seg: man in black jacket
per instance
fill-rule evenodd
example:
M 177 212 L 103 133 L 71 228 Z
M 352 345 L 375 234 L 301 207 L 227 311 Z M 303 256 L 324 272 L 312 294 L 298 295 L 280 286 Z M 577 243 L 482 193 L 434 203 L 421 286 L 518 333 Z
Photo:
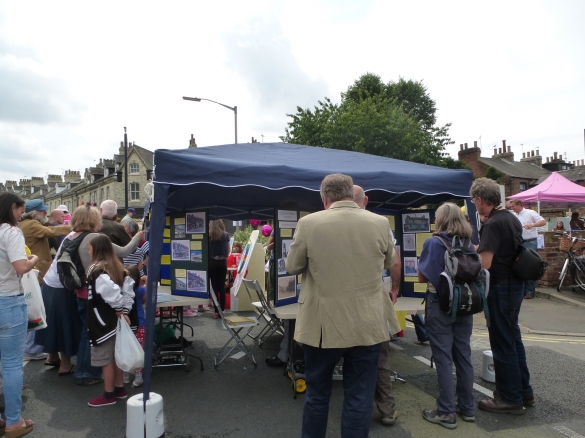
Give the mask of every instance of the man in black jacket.
M 117 203 L 112 200 L 105 200 L 100 206 L 100 212 L 102 216 L 102 226 L 99 233 L 107 235 L 111 241 L 111 242 L 121 247 L 127 246 L 131 239 L 122 225 L 116 222 L 117 216 Z

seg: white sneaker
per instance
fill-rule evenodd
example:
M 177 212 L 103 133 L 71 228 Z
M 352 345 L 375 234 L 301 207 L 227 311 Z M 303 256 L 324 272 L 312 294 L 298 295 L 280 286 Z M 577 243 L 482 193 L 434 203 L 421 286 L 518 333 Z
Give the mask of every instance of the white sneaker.
M 134 381 L 132 385 L 134 387 L 138 387 L 142 385 L 143 383 L 143 378 L 141 374 L 137 374 Z
M 48 357 L 48 354 L 46 353 L 40 353 L 34 354 L 24 353 L 23 360 L 31 361 L 44 360 Z
M 130 373 L 125 371 L 123 373 L 123 382 L 126 384 L 130 383 L 131 380 Z

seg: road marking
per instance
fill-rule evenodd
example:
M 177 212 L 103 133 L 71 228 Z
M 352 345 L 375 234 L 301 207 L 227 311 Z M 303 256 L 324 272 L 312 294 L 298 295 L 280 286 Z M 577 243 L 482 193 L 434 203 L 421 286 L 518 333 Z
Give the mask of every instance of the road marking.
M 479 392 L 490 397 L 493 397 L 493 391 L 486 388 L 474 382 L 473 387 L 474 389 Z M 424 363 L 429 366 L 431 366 L 431 361 L 421 356 L 414 356 L 414 358 Z M 574 438 L 578 438 L 580 437 L 576 437 Z
M 555 338 L 536 336 L 527 335 L 523 335 L 521 340 L 542 342 L 551 343 L 555 343 L 574 344 L 581 345 L 585 344 L 585 339 L 574 338 L 570 337 Z M 486 338 L 490 336 L 487 334 L 483 334 L 475 333 L 471 336 L 482 337 Z
M 553 429 L 562 434 L 571 438 L 585 438 L 584 436 L 577 433 L 571 430 L 564 426 L 554 426 Z

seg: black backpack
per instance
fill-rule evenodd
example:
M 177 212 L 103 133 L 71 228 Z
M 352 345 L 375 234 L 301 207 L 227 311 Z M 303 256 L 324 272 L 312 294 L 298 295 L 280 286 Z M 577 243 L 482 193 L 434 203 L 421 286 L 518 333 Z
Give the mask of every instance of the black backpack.
M 64 288 L 74 291 L 84 286 L 86 277 L 79 253 L 79 247 L 84 238 L 90 233 L 88 232 L 84 232 L 75 238 L 71 239 L 64 239 L 61 248 L 61 250 L 57 257 L 57 271 L 60 281 Z
M 467 239 L 463 241 L 459 236 L 454 236 L 451 242 L 440 236 L 436 236 L 445 248 L 445 270 L 441 273 L 437 292 L 440 309 L 450 315 L 453 322 L 460 316 L 471 315 L 484 311 L 489 325 L 489 317 L 486 299 L 486 291 L 489 291 L 489 272 L 481 267 L 481 262 L 478 254 Z
M 540 279 L 545 273 L 548 263 L 544 260 L 542 258 L 537 251 L 525 247 L 521 237 L 517 236 L 516 242 L 517 250 L 517 255 L 512 265 L 512 270 L 514 277 L 523 280 L 531 280 L 535 281 Z

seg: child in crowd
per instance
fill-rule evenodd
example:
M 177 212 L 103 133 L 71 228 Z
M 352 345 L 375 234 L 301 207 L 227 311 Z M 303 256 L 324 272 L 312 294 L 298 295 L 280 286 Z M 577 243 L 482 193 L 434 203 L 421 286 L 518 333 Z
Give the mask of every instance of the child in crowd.
M 87 277 L 88 291 L 88 307 L 87 311 L 88 327 L 91 349 L 91 365 L 102 368 L 105 391 L 102 395 L 88 402 L 89 407 L 101 407 L 115 404 L 117 399 L 127 399 L 127 393 L 124 387 L 122 370 L 117 367 L 115 360 L 115 343 L 118 318 L 124 317 L 131 326 L 129 315 L 134 304 L 134 280 L 127 273 L 119 259 L 115 256 L 112 245 L 108 237 L 100 234 L 89 242 L 89 252 L 93 263 L 88 269 Z
M 135 305 L 137 310 L 138 324 L 137 330 L 135 332 L 135 336 L 140 344 L 144 349 L 145 331 L 145 316 L 143 304 L 146 302 L 146 292 L 145 281 L 141 278 L 139 269 L 137 265 L 126 266 L 129 275 L 134 281 Z M 140 387 L 143 383 L 142 369 L 135 371 L 135 378 L 132 385 L 135 387 Z M 123 372 L 123 379 L 124 383 L 130 383 L 130 374 L 127 372 Z

